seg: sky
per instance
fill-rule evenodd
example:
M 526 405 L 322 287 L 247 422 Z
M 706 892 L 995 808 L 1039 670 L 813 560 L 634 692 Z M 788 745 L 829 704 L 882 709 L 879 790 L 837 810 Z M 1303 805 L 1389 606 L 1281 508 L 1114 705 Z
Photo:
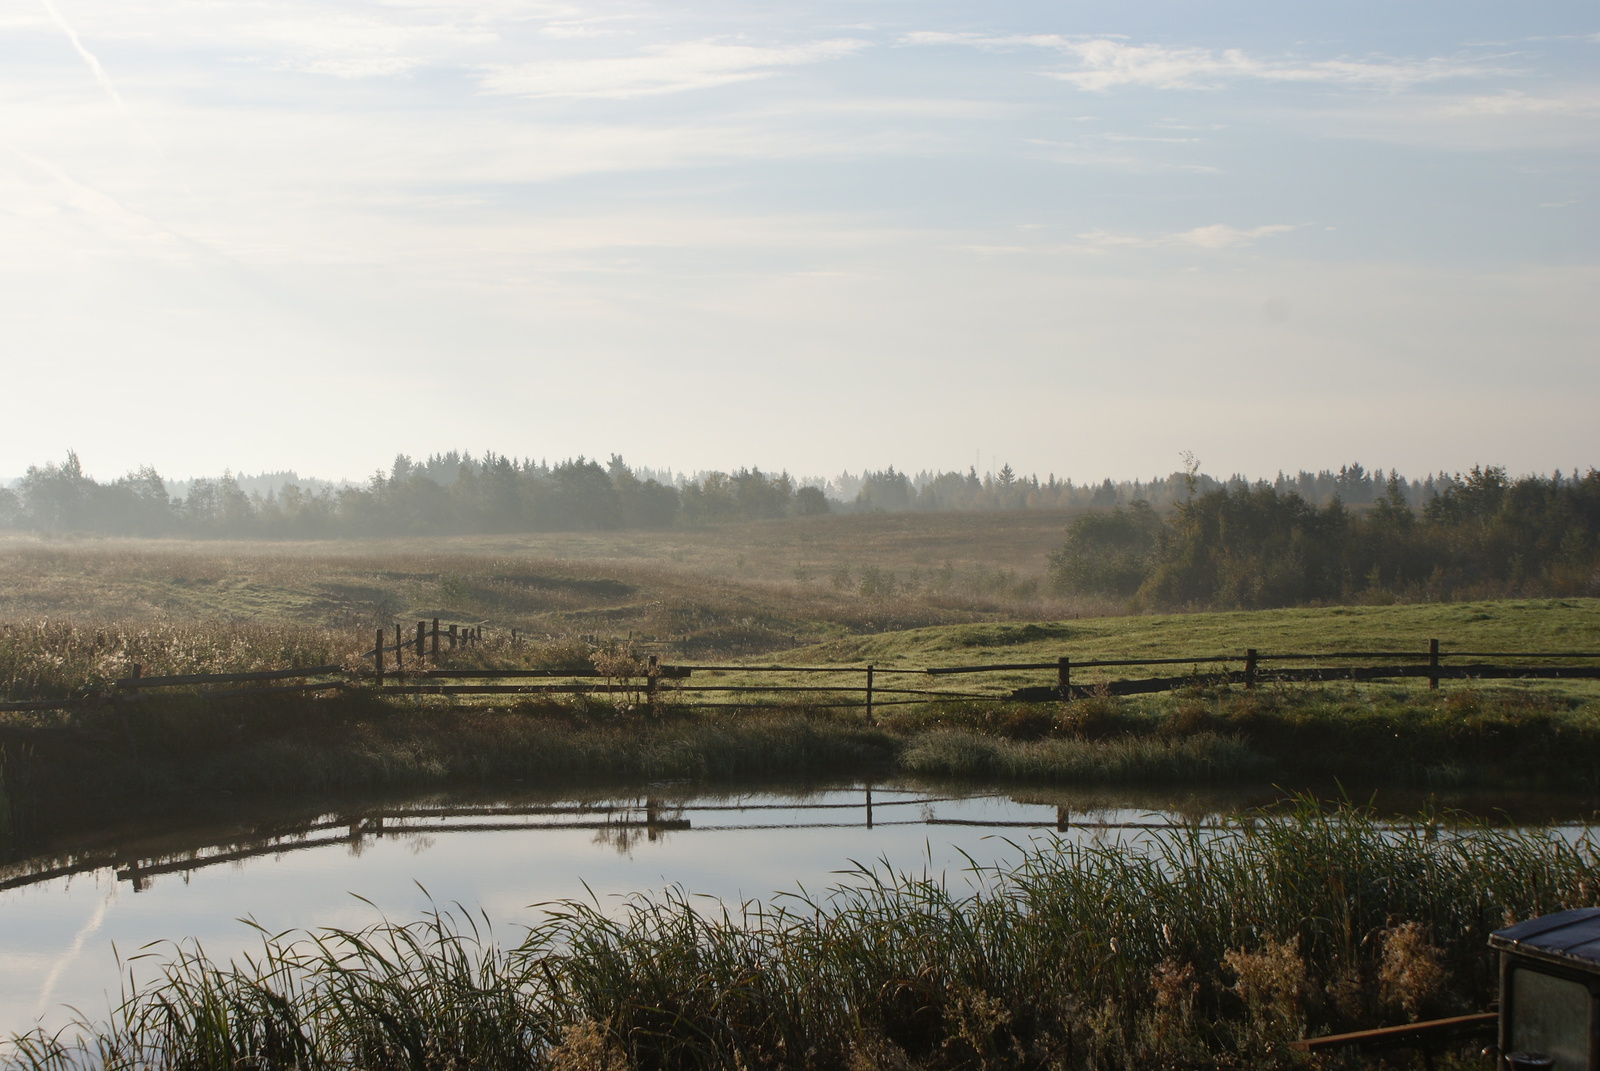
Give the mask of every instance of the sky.
M 1260 475 L 1360 461 L 1413 474 L 1499 463 L 1518 473 L 1600 464 L 1600 166 L 1600 11 L 1591 3 L 1367 2 L 809 0 L 543 3 L 506 0 L 10 0 L 0 23 L 0 478 L 75 452 L 101 480 L 148 463 L 168 477 L 293 468 L 305 475 L 360 478 L 405 453 L 466 449 L 554 460 L 579 454 L 684 470 L 752 466 L 818 475 L 866 468 L 1014 469 L 1089 479 L 1171 473 L 1190 450 L 1208 472 Z

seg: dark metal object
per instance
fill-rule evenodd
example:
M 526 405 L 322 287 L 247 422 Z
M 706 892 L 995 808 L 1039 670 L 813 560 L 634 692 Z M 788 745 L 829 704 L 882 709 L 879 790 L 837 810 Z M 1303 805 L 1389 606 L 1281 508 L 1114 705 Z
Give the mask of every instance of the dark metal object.
M 1600 1071 L 1600 908 L 1579 908 L 1527 920 L 1491 934 L 1488 945 L 1500 953 L 1499 977 L 1500 1011 L 1498 1046 L 1502 1071 L 1516 1071 L 1552 1068 L 1562 1071 Z

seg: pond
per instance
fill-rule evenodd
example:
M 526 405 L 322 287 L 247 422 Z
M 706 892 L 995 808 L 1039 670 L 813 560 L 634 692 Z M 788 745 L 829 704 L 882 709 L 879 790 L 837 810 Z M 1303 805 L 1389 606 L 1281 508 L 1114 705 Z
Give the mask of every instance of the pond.
M 674 886 L 733 904 L 803 889 L 816 894 L 842 882 L 856 864 L 944 875 L 956 885 L 970 866 L 1012 861 L 1036 838 L 1134 839 L 1171 824 L 1210 824 L 1236 811 L 1273 802 L 1277 792 L 986 791 L 898 781 L 892 784 L 710 792 L 679 785 L 655 785 L 609 794 L 476 794 L 346 803 L 335 809 L 206 824 L 133 827 L 0 867 L 0 1036 L 44 1022 L 58 1027 L 71 1005 L 92 1019 L 103 1018 L 124 974 L 117 967 L 154 941 L 195 940 L 215 959 L 226 960 L 260 944 L 245 918 L 272 932 L 319 927 L 359 928 L 386 917 L 408 921 L 435 905 L 482 909 L 506 942 L 538 917 L 537 903 L 588 897 L 619 911 L 629 895 Z M 1524 797 L 1517 800 L 1444 800 L 1483 814 L 1504 806 L 1523 821 L 1558 821 L 1577 829 L 1585 820 L 1584 799 Z M 1385 805 L 1408 811 L 1423 801 L 1395 798 Z

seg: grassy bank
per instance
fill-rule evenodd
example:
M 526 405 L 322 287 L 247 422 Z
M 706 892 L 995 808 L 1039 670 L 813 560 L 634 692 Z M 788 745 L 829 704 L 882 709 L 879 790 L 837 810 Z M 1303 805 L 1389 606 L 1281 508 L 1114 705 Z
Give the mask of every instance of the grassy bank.
M 1486 934 L 1511 920 L 1593 902 L 1600 870 L 1593 844 L 1435 819 L 1395 830 L 1350 805 L 1322 808 L 1303 800 L 1295 811 L 1261 816 L 1224 832 L 1177 831 L 1134 850 L 1115 844 L 1063 844 L 1030 852 L 1016 868 L 975 874 L 977 893 L 908 875 L 864 872 L 826 898 L 791 898 L 720 915 L 697 910 L 685 896 L 641 901 L 615 919 L 582 902 L 555 906 L 521 938 L 500 944 L 485 919 L 442 913 L 414 923 L 270 938 L 248 962 L 214 965 L 192 946 L 167 949 L 165 967 L 134 966 L 143 979 L 110 1021 L 12 1040 L 0 1053 L 6 1067 L 335 1068 L 1012 1068 L 1278 1067 L 1295 1063 L 1285 1046 L 1298 1037 L 1481 1009 L 1494 988 Z
M 190 813 L 242 801 L 499 784 L 556 788 L 689 781 L 705 785 L 906 775 L 992 785 L 1239 784 L 1302 786 L 1337 779 L 1355 785 L 1440 789 L 1559 789 L 1593 793 L 1600 785 L 1600 709 L 1594 703 L 1515 688 L 1460 687 L 1438 693 L 1339 686 L 1204 690 L 1133 699 L 1095 698 L 1055 704 L 964 703 L 909 707 L 870 723 L 857 711 L 666 712 L 660 716 L 596 699 L 492 707 L 385 701 L 359 691 L 325 699 L 207 700 L 184 695 L 134 707 L 0 716 L 0 842 L 20 853 L 51 829 L 96 824 L 109 815 L 175 810 Z
M 357 691 L 323 699 L 278 696 L 210 702 L 197 695 L 172 694 L 146 703 L 65 713 L 0 713 L 0 838 L 17 847 L 45 822 L 90 822 L 122 809 L 200 808 L 223 796 L 273 796 L 520 782 L 531 785 L 624 784 L 667 779 L 706 782 L 819 779 L 900 774 L 1011 784 L 1274 782 L 1295 787 L 1325 780 L 1432 788 L 1537 786 L 1592 791 L 1600 784 L 1600 691 L 1593 682 L 1449 682 L 1433 693 L 1417 682 L 1356 685 L 1272 685 L 1253 690 L 1199 687 L 1165 695 L 1030 705 L 985 701 L 886 707 L 870 725 L 857 711 L 770 707 L 729 712 L 672 708 L 661 718 L 600 700 L 464 704 L 379 698 Z M 809 662 L 924 666 L 1074 659 L 1224 653 L 1254 646 L 1267 650 L 1420 648 L 1434 635 L 1458 649 L 1577 649 L 1600 646 L 1600 600 L 1521 601 L 951 625 L 843 639 L 776 656 Z M 149 674 L 251 670 L 352 660 L 357 632 L 279 623 L 99 625 L 69 620 L 0 626 L 0 680 L 9 699 L 63 697 L 104 689 L 138 662 Z M 513 649 L 489 645 L 456 654 L 493 662 L 587 664 L 587 645 L 554 640 Z M 996 692 L 1053 678 L 1048 672 L 984 676 Z M 714 680 L 741 684 L 737 669 Z

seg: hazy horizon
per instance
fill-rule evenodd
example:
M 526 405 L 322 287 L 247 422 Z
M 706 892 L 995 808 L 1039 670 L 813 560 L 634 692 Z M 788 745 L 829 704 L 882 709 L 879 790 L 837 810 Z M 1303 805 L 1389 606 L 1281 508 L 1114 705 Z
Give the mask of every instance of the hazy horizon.
M 389 477 L 393 463 L 401 458 L 418 464 L 433 457 L 457 456 L 478 466 L 489 457 L 504 456 L 516 464 L 555 465 L 581 460 L 578 455 L 526 458 L 486 451 L 455 450 L 391 455 L 390 465 L 376 465 L 360 476 L 320 474 L 281 467 L 250 471 L 225 465 L 208 473 L 159 473 L 169 493 L 181 498 L 197 483 L 232 477 L 248 494 L 293 484 L 307 490 L 366 487 L 378 475 Z M 880 466 L 866 465 L 825 474 L 799 472 L 788 466 L 757 466 L 737 464 L 693 470 L 622 459 L 629 470 L 640 479 L 656 479 L 679 488 L 717 473 L 762 472 L 774 477 L 787 475 L 798 486 L 818 486 L 836 501 L 851 501 L 864 477 L 876 473 L 902 473 L 917 488 L 939 476 L 954 473 L 965 475 L 969 469 L 938 469 L 927 466 L 904 466 L 893 462 Z M 1278 466 L 1268 471 L 1216 471 L 1194 456 L 1195 476 L 1223 483 L 1242 481 L 1255 484 L 1299 476 L 1337 476 L 1347 470 L 1380 486 L 1388 475 L 1398 475 L 1409 487 L 1440 477 L 1461 477 L 1476 468 L 1501 467 L 1509 478 L 1564 476 L 1576 478 L 1596 465 L 1555 466 L 1548 470 L 1516 471 L 1487 460 L 1437 470 L 1410 472 L 1383 465 L 1369 466 L 1357 458 L 1335 467 Z M 1181 477 L 1190 458 L 1179 457 L 1176 464 L 1160 472 L 1074 475 L 1053 470 L 1038 472 L 1011 467 L 1016 480 L 1056 481 L 1088 489 L 1105 482 L 1120 486 L 1162 482 Z M 90 459 L 78 458 L 84 476 L 106 486 L 125 476 L 135 476 L 140 465 L 118 473 L 95 467 Z M 982 481 L 994 480 L 1009 463 L 1005 461 L 990 467 L 968 466 Z M 0 473 L 0 488 L 20 489 L 26 476 Z M 49 459 L 29 466 L 43 471 L 61 465 L 63 459 Z M 605 458 L 587 458 L 604 465 Z
M 167 475 L 286 469 L 355 481 L 389 461 L 394 441 L 490 443 L 518 457 L 622 456 L 691 471 L 743 464 L 817 475 L 897 463 L 1094 478 L 1172 472 L 1189 449 L 1215 474 L 1331 469 L 1363 456 L 1413 475 L 1494 463 L 1520 474 L 1591 464 L 1600 443 L 1600 258 L 1596 254 L 1600 15 L 1580 3 L 1274 6 L 1237 2 L 966 5 L 859 0 L 538 3 L 335 0 L 221 7 L 188 0 L 40 0 L 0 16 L 0 81 L 10 120 L 0 140 L 0 307 L 10 404 L 0 472 L 11 478 L 75 449 L 102 480 L 147 463 Z

